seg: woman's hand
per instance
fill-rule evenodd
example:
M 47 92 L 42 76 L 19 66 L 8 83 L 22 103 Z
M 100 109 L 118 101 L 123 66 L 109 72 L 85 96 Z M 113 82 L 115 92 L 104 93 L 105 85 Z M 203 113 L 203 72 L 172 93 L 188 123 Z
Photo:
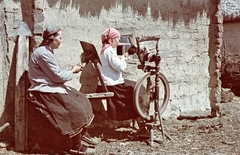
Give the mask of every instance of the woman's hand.
M 77 64 L 71 67 L 73 68 L 71 69 L 73 73 L 78 73 L 83 70 L 83 65 L 79 63 L 80 64 Z
M 124 59 L 125 60 L 130 59 L 128 57 L 128 53 L 127 52 L 123 54 L 120 58 L 120 59 Z

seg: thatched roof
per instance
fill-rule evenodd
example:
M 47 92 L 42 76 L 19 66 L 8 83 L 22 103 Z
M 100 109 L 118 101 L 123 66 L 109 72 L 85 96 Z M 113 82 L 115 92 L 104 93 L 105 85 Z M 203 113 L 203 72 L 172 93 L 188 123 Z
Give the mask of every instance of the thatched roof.
M 221 0 L 221 11 L 224 17 L 224 22 L 227 22 L 240 21 L 240 0 Z

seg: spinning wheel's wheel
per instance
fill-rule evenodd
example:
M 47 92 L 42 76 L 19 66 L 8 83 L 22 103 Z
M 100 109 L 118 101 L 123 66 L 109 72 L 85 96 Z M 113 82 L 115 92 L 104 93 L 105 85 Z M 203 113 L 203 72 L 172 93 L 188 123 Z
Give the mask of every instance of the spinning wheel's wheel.
M 157 95 L 155 90 L 156 88 L 155 80 L 156 76 L 155 74 L 150 72 L 146 72 L 141 76 L 137 82 L 135 87 L 133 96 L 136 110 L 141 117 L 145 120 L 148 121 L 152 121 L 152 115 L 153 117 L 155 111 L 157 110 L 161 115 L 165 110 L 168 104 L 170 95 L 170 89 L 168 81 L 165 76 L 161 73 L 160 72 L 158 76 L 159 78 L 159 84 L 158 86 L 159 90 Z M 157 104 L 154 103 L 156 102 Z

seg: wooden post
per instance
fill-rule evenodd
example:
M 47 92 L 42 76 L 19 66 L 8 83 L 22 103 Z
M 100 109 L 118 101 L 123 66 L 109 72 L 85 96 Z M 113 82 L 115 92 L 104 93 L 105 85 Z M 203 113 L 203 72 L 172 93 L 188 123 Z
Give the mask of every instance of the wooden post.
M 27 135 L 28 131 L 27 124 L 28 124 L 27 120 L 27 108 L 25 99 L 26 95 L 27 85 L 28 82 L 26 81 L 27 77 L 28 64 L 29 54 L 29 36 L 19 35 L 17 40 L 16 43 L 17 48 L 16 57 L 17 62 L 16 63 L 16 79 L 15 100 L 15 147 L 16 151 L 25 151 L 27 147 Z
M 220 78 L 221 74 L 220 72 L 221 68 L 221 49 L 222 45 L 223 27 L 223 15 L 222 15 L 220 10 L 221 6 L 221 0 L 211 0 L 210 3 L 210 10 L 209 12 L 210 16 L 209 37 L 209 52 L 208 52 L 210 60 L 209 61 L 209 68 L 210 80 L 209 84 L 210 90 L 210 95 L 209 100 L 210 98 L 211 113 L 211 117 L 216 117 L 219 113 L 219 109 L 218 105 L 221 101 L 221 82 Z

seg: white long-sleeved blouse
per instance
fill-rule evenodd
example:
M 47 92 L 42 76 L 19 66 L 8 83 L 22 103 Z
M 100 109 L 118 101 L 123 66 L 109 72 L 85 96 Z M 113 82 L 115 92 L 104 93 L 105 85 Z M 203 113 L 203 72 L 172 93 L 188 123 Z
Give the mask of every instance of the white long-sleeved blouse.
M 99 65 L 99 68 L 103 78 L 103 80 L 106 86 L 111 86 L 124 83 L 124 79 L 122 75 L 122 72 L 126 69 L 127 65 L 126 61 L 124 59 L 120 59 L 118 55 L 117 54 L 116 50 L 111 46 L 106 49 L 105 50 L 104 52 L 99 55 L 102 65 Z

